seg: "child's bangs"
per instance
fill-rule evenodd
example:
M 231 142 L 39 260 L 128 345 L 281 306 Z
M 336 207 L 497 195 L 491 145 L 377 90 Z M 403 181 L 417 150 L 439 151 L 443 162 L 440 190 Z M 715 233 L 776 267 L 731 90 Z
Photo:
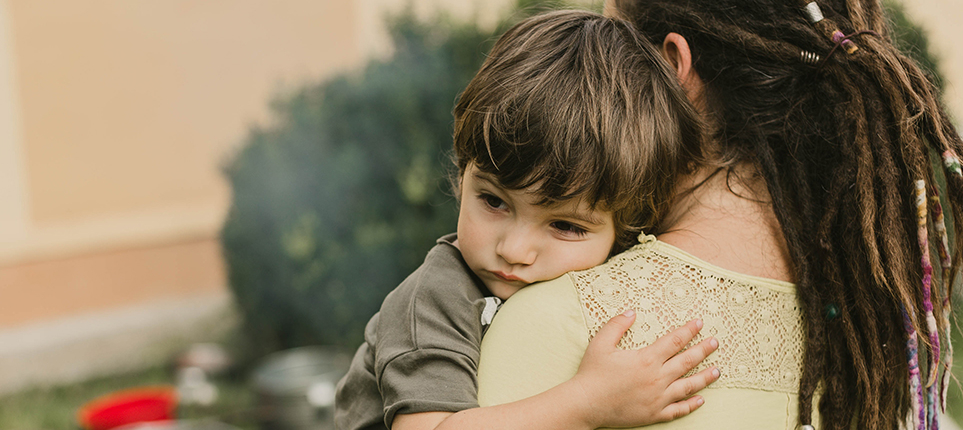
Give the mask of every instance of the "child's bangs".
M 573 121 L 538 121 L 533 118 L 546 118 L 546 112 L 530 112 L 533 108 L 538 110 L 553 109 L 552 103 L 536 103 L 524 103 L 519 109 L 505 108 L 486 113 L 481 131 L 472 138 L 473 162 L 482 171 L 495 177 L 501 186 L 513 190 L 525 189 L 538 197 L 538 204 L 547 204 L 580 198 L 594 208 L 601 203 L 607 204 L 616 200 L 615 189 L 612 185 L 612 163 L 606 159 L 601 142 L 588 131 L 589 127 L 577 118 L 568 118 Z

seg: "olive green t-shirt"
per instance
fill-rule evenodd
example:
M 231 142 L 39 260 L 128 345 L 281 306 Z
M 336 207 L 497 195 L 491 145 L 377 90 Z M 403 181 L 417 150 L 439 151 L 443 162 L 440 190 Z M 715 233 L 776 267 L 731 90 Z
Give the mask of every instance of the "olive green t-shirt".
M 395 415 L 432 411 L 455 412 L 477 406 L 477 367 L 480 354 L 479 349 L 484 328 L 482 315 L 489 319 L 498 303 L 478 279 L 470 270 L 453 244 L 456 235 L 452 234 L 439 239 L 427 255 L 423 264 L 386 297 L 379 312 L 372 317 L 365 328 L 365 340 L 355 355 L 348 373 L 338 384 L 335 407 L 336 428 L 340 430 L 373 429 L 388 429 Z

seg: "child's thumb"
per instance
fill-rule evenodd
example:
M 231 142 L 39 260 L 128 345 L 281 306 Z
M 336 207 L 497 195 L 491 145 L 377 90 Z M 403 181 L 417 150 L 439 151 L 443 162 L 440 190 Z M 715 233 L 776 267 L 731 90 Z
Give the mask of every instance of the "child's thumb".
M 599 331 L 596 335 L 593 341 L 608 346 L 616 346 L 621 339 L 634 322 L 636 318 L 636 312 L 633 310 L 628 310 L 623 313 L 614 317 L 601 327 Z

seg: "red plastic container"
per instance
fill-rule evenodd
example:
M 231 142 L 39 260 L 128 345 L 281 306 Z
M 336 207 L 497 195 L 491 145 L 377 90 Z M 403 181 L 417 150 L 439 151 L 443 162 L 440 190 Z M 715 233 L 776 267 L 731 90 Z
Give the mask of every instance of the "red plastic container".
M 175 415 L 177 403 L 176 388 L 168 386 L 140 387 L 111 393 L 92 400 L 80 408 L 77 416 L 80 427 L 86 430 L 107 430 L 133 423 L 170 420 L 175 419 Z

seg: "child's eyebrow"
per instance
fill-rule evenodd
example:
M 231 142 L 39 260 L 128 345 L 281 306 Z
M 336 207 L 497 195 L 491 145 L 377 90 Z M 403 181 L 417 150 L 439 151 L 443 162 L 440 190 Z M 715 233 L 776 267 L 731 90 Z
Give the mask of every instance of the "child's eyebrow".
M 477 180 L 487 182 L 493 185 L 497 185 L 497 183 L 491 175 L 477 170 L 471 175 Z
M 588 212 L 584 211 L 571 210 L 557 213 L 557 215 L 566 218 L 574 219 L 586 223 L 593 225 L 601 225 L 605 223 L 604 219 L 598 215 L 598 211 L 592 211 Z

